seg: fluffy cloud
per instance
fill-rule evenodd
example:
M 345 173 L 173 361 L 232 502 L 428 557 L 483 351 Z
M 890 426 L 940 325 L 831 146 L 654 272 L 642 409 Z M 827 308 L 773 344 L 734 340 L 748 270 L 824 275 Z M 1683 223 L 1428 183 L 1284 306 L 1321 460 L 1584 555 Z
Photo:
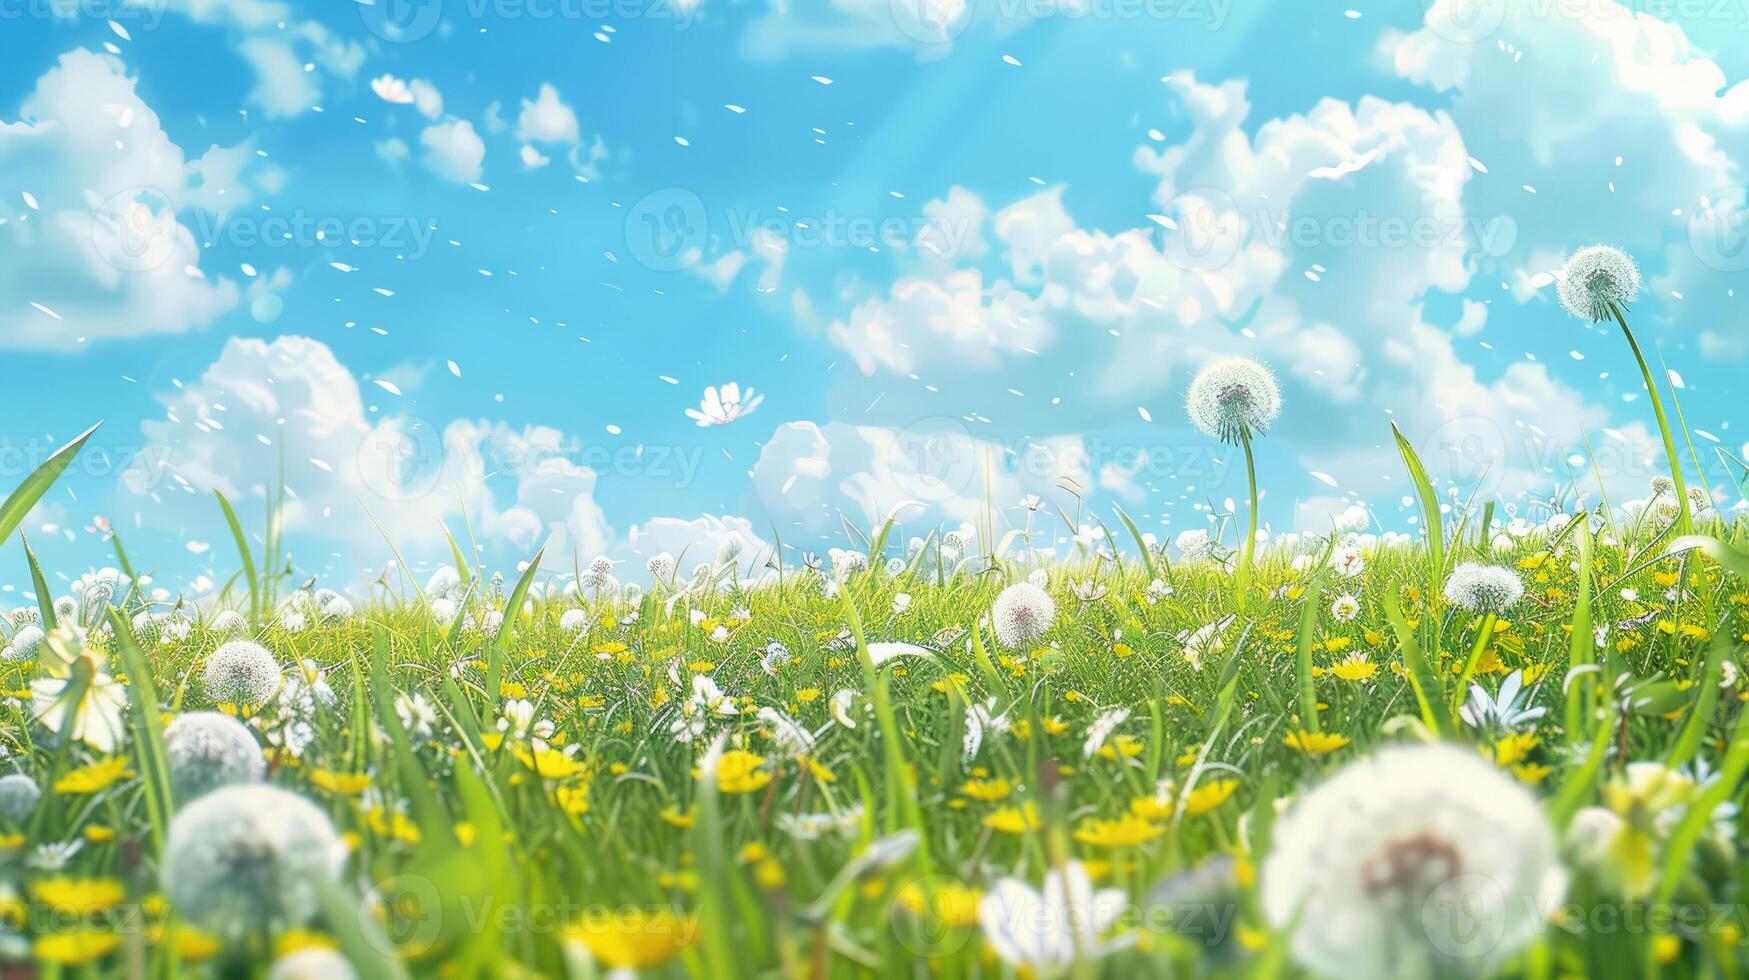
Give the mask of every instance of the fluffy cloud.
M 1239 352 L 1269 362 L 1283 374 L 1289 408 L 1278 428 L 1306 468 L 1341 474 L 1360 493 L 1401 488 L 1400 466 L 1386 428 L 1393 420 L 1424 450 L 1457 432 L 1492 461 L 1488 486 L 1508 496 L 1568 480 L 1567 449 L 1611 419 L 1539 363 L 1516 363 L 1486 374 L 1461 356 L 1453 336 L 1473 334 L 1486 323 L 1486 304 L 1464 302 L 1455 318 L 1428 313 L 1469 289 L 1480 263 L 1492 262 L 1513 245 L 1512 224 L 1480 219 L 1466 207 L 1467 189 L 1477 177 L 1463 134 L 1448 114 L 1368 96 L 1352 103 L 1325 98 L 1304 114 L 1253 123 L 1244 83 L 1205 84 L 1182 72 L 1165 80 L 1193 126 L 1187 140 L 1161 149 L 1139 148 L 1135 165 L 1156 178 L 1149 225 L 1113 232 L 1081 226 L 1065 208 L 1060 187 L 1042 191 L 994 212 L 990 253 L 919 264 L 881 293 L 864 297 L 826 329 L 865 374 L 911 375 L 946 413 L 990 422 L 1011 434 L 1052 424 L 1039 392 L 1075 393 L 1078 419 L 1096 429 L 1133 417 L 1135 403 L 1176 399 L 1196 367 L 1214 355 Z M 1122 492 L 1131 489 L 1121 472 L 1101 468 L 1100 477 Z M 1484 475 L 1466 464 L 1449 475 L 1473 483 Z M 869 403 L 870 384 L 844 401 Z M 963 200 L 956 213 L 981 215 Z M 901 398 L 889 413 L 913 410 Z
M 515 428 L 485 421 L 456 420 L 439 430 L 433 423 L 410 417 L 369 418 L 357 379 L 322 342 L 288 335 L 271 341 L 233 339 L 199 379 L 164 396 L 165 417 L 141 424 L 146 443 L 122 479 L 124 499 L 153 501 L 144 513 L 155 522 L 210 521 L 215 489 L 240 508 L 273 492 L 283 455 L 287 495 L 286 528 L 337 542 L 365 543 L 378 539 L 372 516 L 399 546 L 426 554 L 443 542 L 442 520 L 457 515 L 464 500 L 476 531 L 502 558 L 521 558 L 551 537 L 557 552 L 590 554 L 608 547 L 610 532 L 593 496 L 595 473 L 571 460 L 566 436 L 548 427 Z
M 165 132 L 118 59 L 80 49 L 63 55 L 21 103 L 18 123 L 0 122 L 0 163 L 35 203 L 0 231 L 0 346 L 63 349 L 102 339 L 176 333 L 202 328 L 238 304 L 239 290 L 230 279 L 209 279 L 201 269 L 200 246 L 185 219 L 193 210 L 211 212 L 248 205 L 253 191 L 240 177 L 251 158 L 249 147 L 215 148 L 192 160 Z
M 1045 499 L 1062 498 L 1064 487 L 1091 487 L 1088 459 L 1078 438 L 1027 440 L 1011 446 L 972 437 L 958 421 L 938 417 L 903 429 L 832 422 L 824 425 L 803 421 L 780 425 L 765 443 L 752 473 L 746 511 L 776 527 L 788 544 L 816 548 L 820 539 L 842 542 L 843 521 L 865 532 L 879 527 L 889 518 L 919 534 L 939 527 L 991 521 L 999 533 L 1026 523 L 1017 502 L 1029 493 Z
M 1488 171 L 1466 187 L 1465 204 L 1475 214 L 1512 216 L 1520 233 L 1508 256 L 1532 288 L 1514 291 L 1520 300 L 1547 293 L 1560 255 L 1575 246 L 1605 240 L 1625 248 L 1650 266 L 1649 281 L 1677 322 L 1708 330 L 1742 315 L 1732 279 L 1748 268 L 1744 161 L 1749 157 L 1749 81 L 1730 85 L 1720 66 L 1692 45 L 1682 26 L 1609 0 L 1575 5 L 1509 0 L 1479 6 L 1463 0 L 1439 0 L 1427 13 L 1421 30 L 1385 36 L 1384 48 L 1398 74 L 1446 95 L 1471 152 Z
M 542 83 L 535 101 L 523 100 L 516 127 L 516 138 L 529 143 L 576 143 L 579 138 L 578 120 L 575 113 L 560 97 L 555 86 Z
M 171 0 L 152 9 L 176 12 L 195 22 L 230 32 L 239 52 L 257 74 L 248 99 L 270 117 L 297 116 L 318 103 L 323 93 L 321 73 L 304 69 L 309 64 L 327 74 L 344 79 L 353 78 L 365 57 L 363 46 L 335 34 L 318 21 L 296 18 L 293 6 L 273 0 Z
M 481 176 L 485 147 L 483 141 L 468 120 L 452 120 L 427 127 L 421 132 L 420 141 L 425 150 L 423 161 L 428 169 L 447 180 L 463 183 L 475 181 Z

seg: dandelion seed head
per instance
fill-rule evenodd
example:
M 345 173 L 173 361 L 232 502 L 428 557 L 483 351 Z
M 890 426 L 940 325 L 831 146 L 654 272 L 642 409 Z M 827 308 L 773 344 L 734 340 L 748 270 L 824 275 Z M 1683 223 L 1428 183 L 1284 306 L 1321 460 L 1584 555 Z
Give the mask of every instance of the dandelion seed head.
M 19 629 L 8 648 L 12 654 L 5 659 L 16 661 L 24 661 L 36 658 L 46 635 L 40 627 L 35 625 L 26 625 Z
M 337 950 L 322 946 L 310 946 L 288 953 L 274 961 L 267 973 L 267 980 L 354 980 L 357 976 L 349 961 Z
M 1444 589 L 1444 596 L 1455 605 L 1469 612 L 1479 614 L 1500 614 L 1514 606 L 1523 595 L 1523 585 L 1516 572 L 1502 566 L 1465 562 L 1457 566 L 1447 579 Z
M 31 816 L 42 796 L 41 790 L 33 778 L 23 773 L 13 772 L 0 777 L 0 819 L 15 824 L 22 824 Z
M 662 552 L 646 560 L 646 569 L 654 580 L 660 581 L 669 578 L 675 570 L 675 559 L 669 552 Z
M 1279 387 L 1272 372 L 1261 364 L 1248 358 L 1229 357 L 1217 360 L 1203 369 L 1192 382 L 1186 400 L 1186 407 L 1191 422 L 1204 434 L 1230 444 L 1237 444 L 1249 434 L 1265 432 L 1282 408 Z
M 58 620 L 71 620 L 76 618 L 79 608 L 78 601 L 71 596 L 61 596 L 55 600 L 53 607 Z
M 247 628 L 247 622 L 241 614 L 233 610 L 223 610 L 216 614 L 209 624 L 209 630 L 221 636 L 237 636 L 243 634 Z
M 1640 288 L 1640 274 L 1634 262 L 1625 252 L 1611 246 L 1595 245 L 1579 249 L 1569 257 L 1563 269 L 1558 288 L 1560 301 L 1571 315 L 1592 322 L 1599 322 L 1612 317 L 1612 308 L 1626 309 L 1636 297 Z
M 1651 493 L 1655 497 L 1668 496 L 1674 494 L 1675 484 L 1671 477 L 1661 475 L 1652 476 L 1649 484 Z
M 277 926 L 301 926 L 318 911 L 317 882 L 337 880 L 347 851 L 326 815 L 310 801 L 293 792 L 266 783 L 242 783 L 218 788 L 183 807 L 171 821 L 161 869 L 164 885 L 178 912 L 185 918 L 227 937 L 246 935 Z
M 209 694 L 216 701 L 250 706 L 259 705 L 270 699 L 277 690 L 280 680 L 280 669 L 272 654 L 259 644 L 246 640 L 233 640 L 221 645 L 209 657 L 202 676 Z
M 590 621 L 589 613 L 582 609 L 568 609 L 560 617 L 560 629 L 567 633 L 581 633 L 586 629 Z
M 1051 626 L 1055 612 L 1054 600 L 1043 589 L 1030 582 L 1020 582 L 1008 586 L 1000 593 L 993 606 L 992 615 L 993 628 L 999 641 L 1009 649 L 1021 649 L 1040 638 Z
M 246 726 L 232 717 L 218 712 L 202 711 L 181 714 L 165 728 L 164 737 L 173 788 L 177 799 L 186 802 L 225 785 L 259 781 L 265 773 L 265 757 L 254 736 Z
M 1275 824 L 1273 849 L 1261 867 L 1260 895 L 1266 919 L 1277 929 L 1291 928 L 1291 955 L 1314 975 L 1372 978 L 1483 974 L 1536 937 L 1565 890 L 1554 834 L 1532 794 L 1473 751 L 1442 743 L 1386 749 L 1346 767 L 1302 796 Z

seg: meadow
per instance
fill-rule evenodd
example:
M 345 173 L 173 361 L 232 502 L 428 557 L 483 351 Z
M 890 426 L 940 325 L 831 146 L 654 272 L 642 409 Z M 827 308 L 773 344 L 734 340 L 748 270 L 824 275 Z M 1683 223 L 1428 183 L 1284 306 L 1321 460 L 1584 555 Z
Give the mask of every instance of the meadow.
M 1742 526 L 1706 495 L 1664 478 L 1619 506 L 1514 508 L 1441 494 L 1402 435 L 1396 437 L 1422 516 L 1418 535 L 1382 535 L 1358 506 L 1324 532 L 1266 537 L 1226 524 L 1159 543 L 1116 510 L 1109 532 L 1049 558 L 988 526 L 898 534 L 890 521 L 822 555 L 657 556 L 644 570 L 537 554 L 510 576 L 474 565 L 466 536 L 436 575 L 343 595 L 302 579 L 277 550 L 274 506 L 254 539 L 222 496 L 213 502 L 238 546 L 238 574 L 211 600 L 193 604 L 142 576 L 117 539 L 117 566 L 80 577 L 58 596 L 31 555 L 37 600 L 5 617 L 0 805 L 0 955 L 44 976 L 498 977 L 1737 976 L 1745 957 L 1740 821 L 1749 739 L 1740 738 L 1749 564 Z M 1249 453 L 1273 412 L 1265 377 L 1248 364 L 1218 364 L 1190 392 L 1191 417 Z M 10 535 L 81 446 L 74 442 L 0 505 L 0 535 Z

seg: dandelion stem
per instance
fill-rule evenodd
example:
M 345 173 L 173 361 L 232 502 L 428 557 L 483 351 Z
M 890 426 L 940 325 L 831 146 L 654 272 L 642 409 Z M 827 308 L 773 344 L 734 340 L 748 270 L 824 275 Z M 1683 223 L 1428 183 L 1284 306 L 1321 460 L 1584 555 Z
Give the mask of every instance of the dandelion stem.
M 1630 329 L 1618 304 L 1610 303 L 1610 309 L 1621 329 L 1636 360 L 1649 395 L 1664 446 L 1675 489 L 1679 510 L 1677 535 L 1686 535 L 1691 528 L 1691 520 L 1686 487 L 1682 469 L 1658 387 L 1638 344 Z
M 1235 577 L 1239 604 L 1245 604 L 1252 568 L 1258 521 L 1258 492 L 1254 461 L 1248 427 L 1240 427 L 1240 443 L 1243 449 L 1247 468 L 1249 500 L 1248 530 L 1241 549 L 1241 555 Z

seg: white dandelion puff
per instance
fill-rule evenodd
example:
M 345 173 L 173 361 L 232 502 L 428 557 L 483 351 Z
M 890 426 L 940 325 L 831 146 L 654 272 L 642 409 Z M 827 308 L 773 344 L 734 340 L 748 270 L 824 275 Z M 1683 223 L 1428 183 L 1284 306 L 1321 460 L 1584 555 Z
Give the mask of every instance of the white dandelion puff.
M 248 727 L 230 716 L 218 712 L 200 711 L 180 715 L 165 728 L 164 737 L 173 789 L 177 799 L 186 802 L 225 785 L 258 781 L 264 776 L 266 764 L 264 754 Z
M 299 926 L 318 911 L 317 882 L 337 880 L 347 851 L 324 812 L 300 795 L 262 782 L 226 786 L 208 793 L 181 809 L 171 822 L 162 865 L 163 884 L 180 916 L 229 936 L 249 935 L 276 926 Z
M 1010 584 L 998 596 L 992 609 L 992 624 L 997 638 L 1006 648 L 1020 649 L 1038 640 L 1050 627 L 1054 619 L 1055 605 L 1048 593 L 1030 582 Z
M 1187 394 L 1186 407 L 1191 423 L 1206 435 L 1236 445 L 1253 433 L 1264 433 L 1279 413 L 1281 406 L 1280 391 L 1273 372 L 1257 362 L 1243 357 L 1228 357 L 1215 361 L 1203 369 L 1194 379 Z
M 1611 246 L 1595 245 L 1579 249 L 1566 260 L 1559 283 L 1558 292 L 1561 303 L 1572 316 L 1592 322 L 1599 322 L 1611 318 L 1613 310 L 1626 309 L 1637 296 L 1640 288 L 1640 274 L 1634 262 L 1625 252 Z
M 25 774 L 15 772 L 0 776 L 0 819 L 18 825 L 25 823 L 34 812 L 42 796 L 41 790 L 33 778 Z
M 1261 901 L 1266 918 L 1276 929 L 1292 929 L 1290 953 L 1314 974 L 1360 978 L 1482 975 L 1536 937 L 1565 891 L 1565 876 L 1558 863 L 1554 834 L 1532 794 L 1472 751 L 1448 745 L 1431 744 L 1385 749 L 1373 757 L 1355 762 L 1306 794 L 1274 826 L 1273 849 L 1261 868 Z
M 1466 562 L 1458 565 L 1449 576 L 1443 590 L 1446 598 L 1458 607 L 1475 614 L 1501 614 L 1515 605 L 1523 595 L 1523 585 L 1517 574 L 1507 567 Z
M 280 668 L 270 652 L 257 643 L 245 640 L 234 640 L 221 645 L 209 657 L 202 676 L 208 693 L 217 702 L 254 706 L 265 703 L 275 694 L 280 682 Z

